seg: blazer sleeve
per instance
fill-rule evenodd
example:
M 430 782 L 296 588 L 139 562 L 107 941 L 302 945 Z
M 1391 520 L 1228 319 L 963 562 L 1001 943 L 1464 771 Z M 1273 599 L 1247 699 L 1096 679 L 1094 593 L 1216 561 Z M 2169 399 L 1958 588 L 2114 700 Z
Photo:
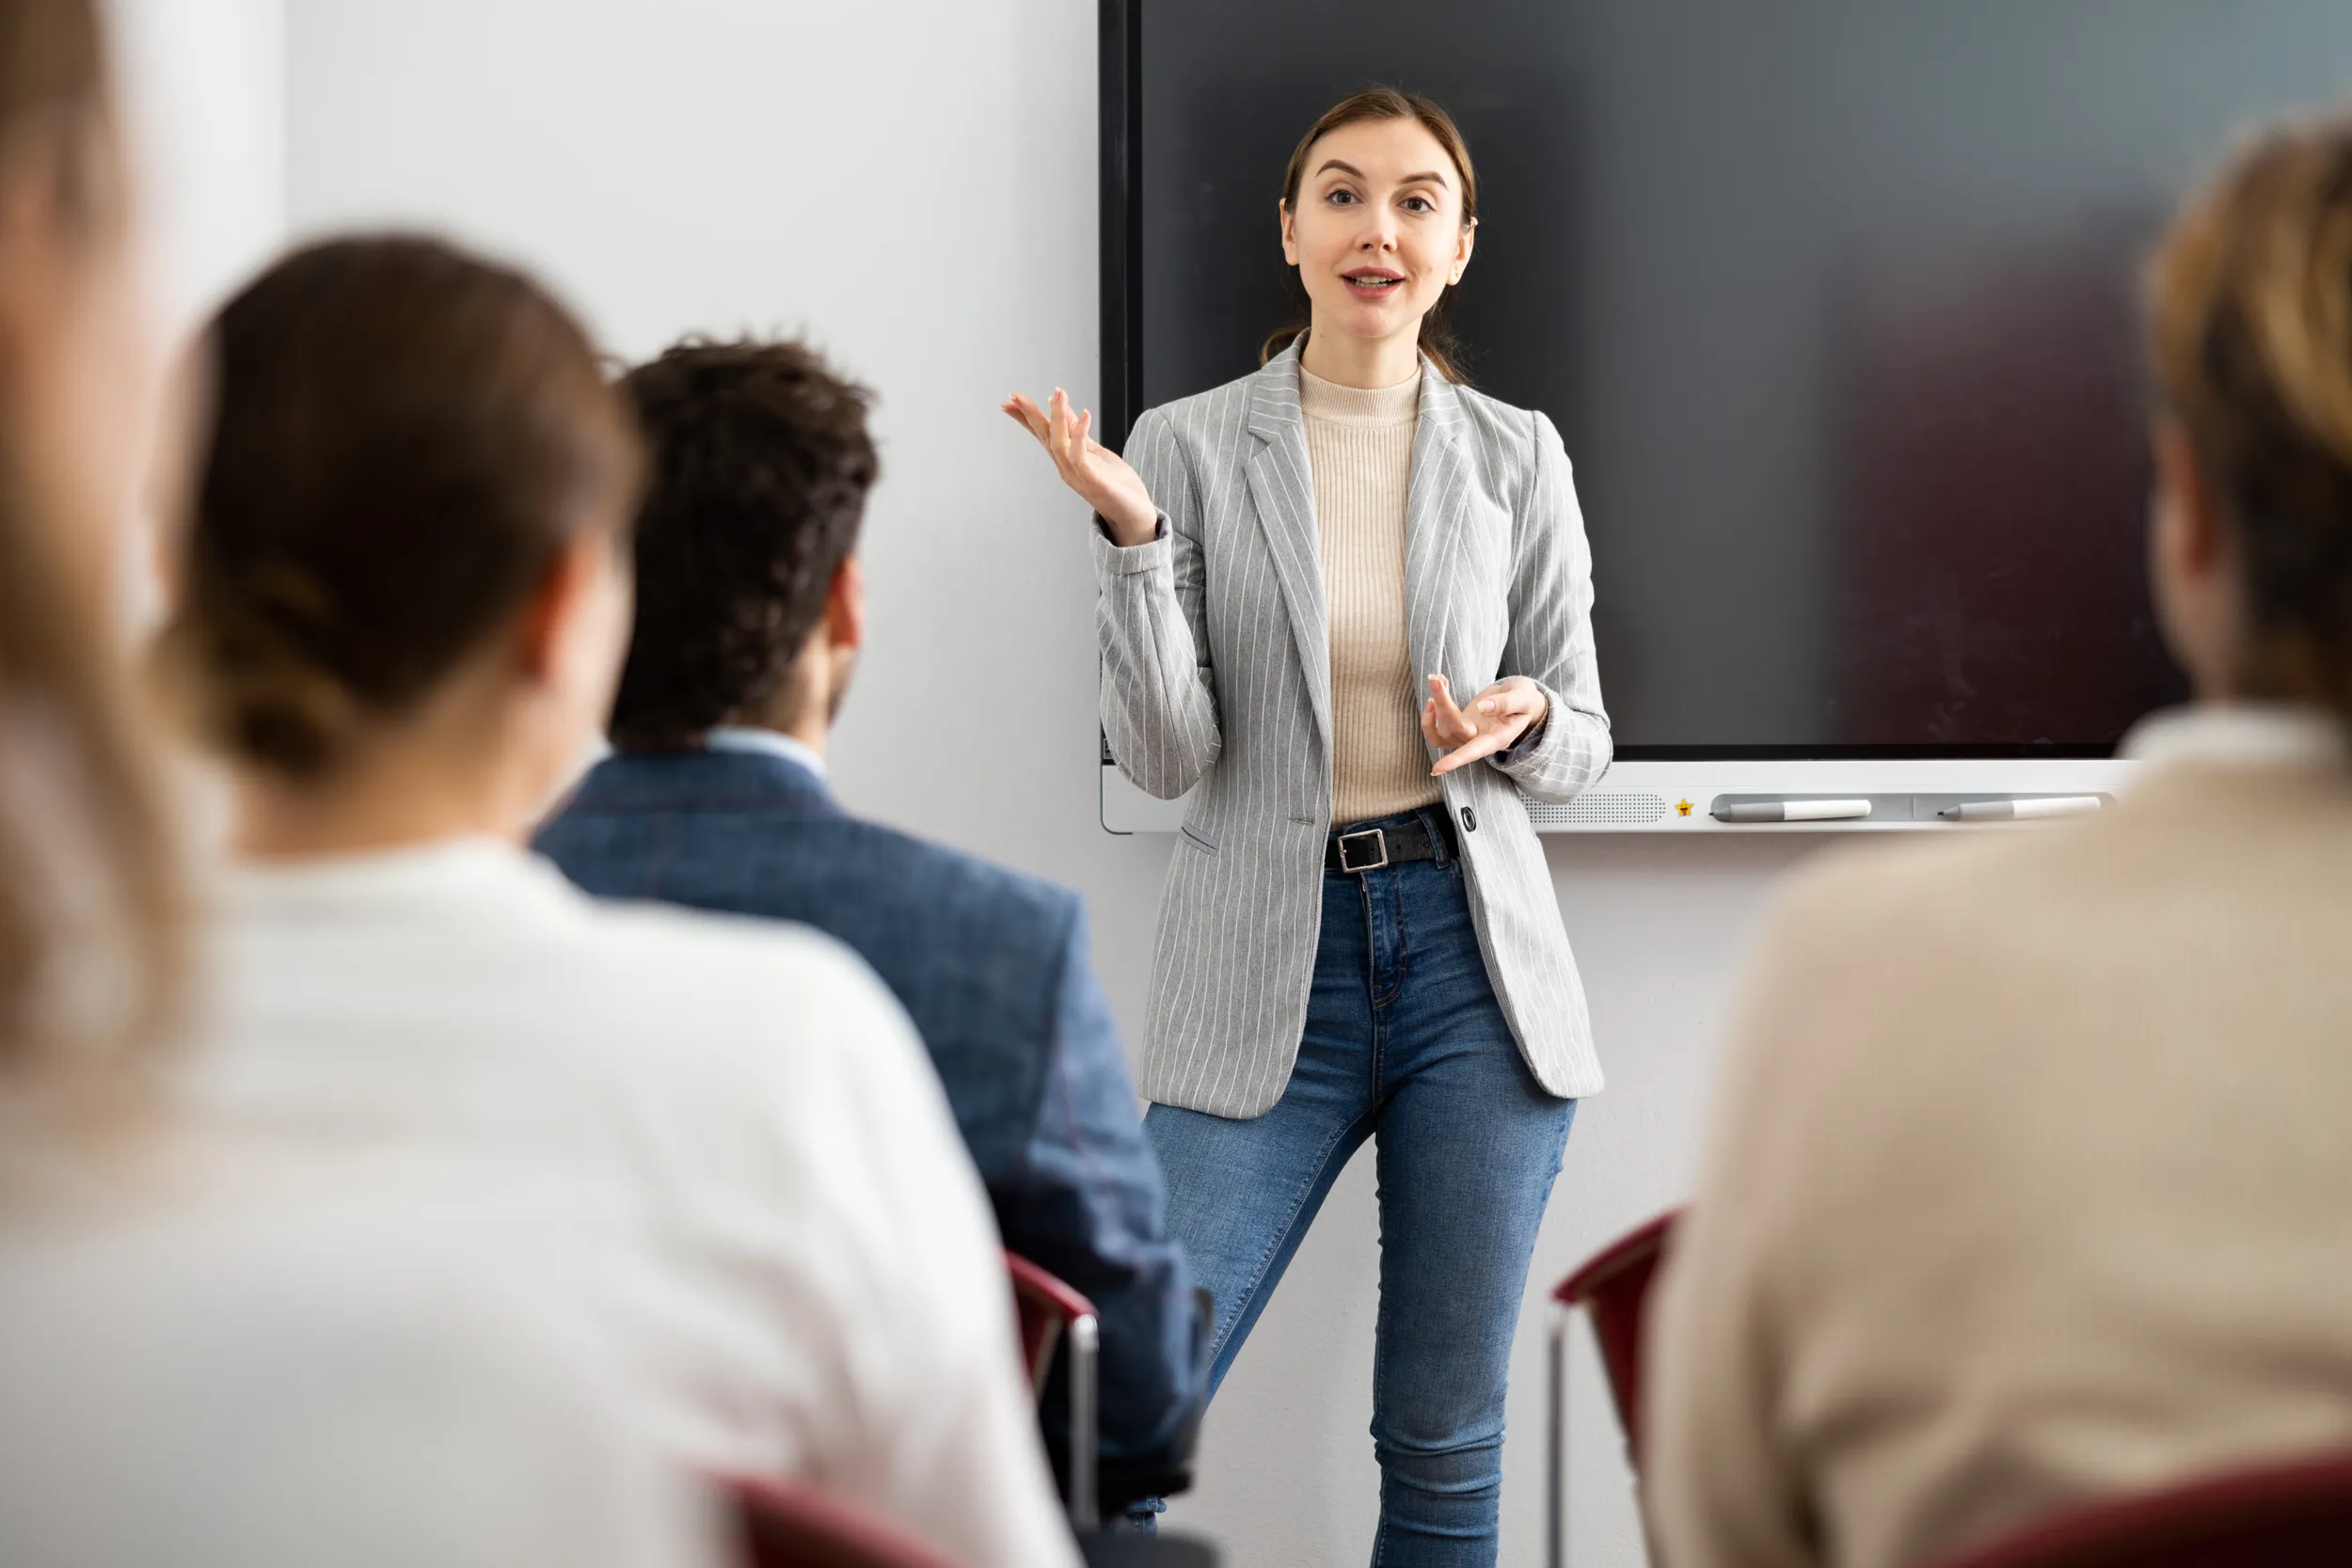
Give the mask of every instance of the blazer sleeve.
M 1093 534 L 1099 585 L 1098 639 L 1102 662 L 1101 720 L 1116 761 L 1136 785 L 1155 798 L 1171 799 L 1190 788 L 1216 762 L 1221 745 L 1205 616 L 1205 587 L 1197 492 L 1165 413 L 1154 408 L 1140 417 L 1124 454 L 1161 508 L 1158 538 L 1137 546 L 1115 546 L 1097 524 Z
M 1538 411 L 1531 416 L 1534 462 L 1517 524 L 1508 607 L 1509 629 L 1501 667 L 1503 673 L 1527 675 L 1545 690 L 1549 709 L 1540 730 L 1489 761 L 1533 800 L 1557 803 L 1572 799 L 1605 772 L 1614 753 L 1609 721 L 1602 701 L 1591 617 L 1594 595 L 1591 555 L 1563 442 L 1549 420 Z

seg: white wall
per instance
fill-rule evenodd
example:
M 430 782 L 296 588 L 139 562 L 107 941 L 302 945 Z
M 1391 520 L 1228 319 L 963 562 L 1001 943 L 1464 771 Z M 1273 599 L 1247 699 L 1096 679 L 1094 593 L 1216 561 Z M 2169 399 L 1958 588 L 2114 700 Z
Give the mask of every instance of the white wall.
M 1092 588 L 1081 512 L 993 404 L 1012 388 L 1095 387 L 1094 6 L 1090 0 L 997 0 L 981 6 L 742 0 L 293 0 L 288 21 L 290 214 L 296 231 L 393 220 L 443 226 L 538 266 L 573 298 L 613 351 L 643 356 L 681 332 L 806 327 L 881 394 L 886 469 L 867 527 L 874 641 L 837 736 L 837 782 L 855 807 L 1078 886 L 1093 910 L 1097 963 L 1126 1027 L 1137 1029 L 1167 839 L 1108 837 L 1096 826 Z M 1788 842 L 1676 844 L 1585 839 L 1549 847 L 1570 930 L 1586 969 L 1613 1086 L 1581 1114 L 1535 1268 L 1537 1286 L 1683 1191 L 1729 970 L 1757 902 L 1800 849 Z M 1175 1522 L 1221 1539 L 1235 1565 L 1337 1565 L 1365 1560 L 1377 1493 L 1367 1432 L 1376 1257 L 1368 1165 L 1347 1173 L 1208 1422 L 1200 1489 L 1176 1505 Z M 1626 1566 L 1641 1560 L 1611 1421 L 1591 1363 L 1578 1367 L 1575 1560 Z M 1540 1559 L 1541 1311 L 1529 1310 L 1516 1359 L 1503 1560 Z
M 283 238 L 286 208 L 284 32 L 286 0 L 112 0 L 107 7 L 150 233 L 155 293 L 165 329 L 176 340 L 191 330 L 221 297 L 271 253 Z
M 161 351 L 175 358 L 218 301 L 279 245 L 284 236 L 286 209 L 284 0 L 104 0 L 143 224 L 150 302 Z M 160 490 L 142 485 L 142 511 L 117 564 L 124 624 L 143 627 L 160 614 L 164 600 L 152 531 L 162 520 L 151 509 Z

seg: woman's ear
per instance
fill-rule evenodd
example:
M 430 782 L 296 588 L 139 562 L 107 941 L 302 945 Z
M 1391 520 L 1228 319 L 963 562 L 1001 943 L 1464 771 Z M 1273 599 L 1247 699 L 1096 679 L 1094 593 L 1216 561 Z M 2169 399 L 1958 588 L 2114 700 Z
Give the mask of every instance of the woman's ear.
M 1458 284 L 1467 269 L 1473 251 L 1478 220 L 1472 218 L 1464 223 L 1461 228 L 1449 280 L 1450 284 Z
M 629 567 L 621 543 L 599 529 L 583 529 L 563 546 L 526 605 L 517 628 L 515 655 L 520 676 L 531 685 L 548 688 L 606 685 L 615 678 L 628 641 L 632 602 Z
M 1283 249 L 1286 264 L 1295 267 L 1299 262 L 1299 253 L 1295 232 L 1295 214 L 1287 199 L 1278 199 L 1278 212 Z
M 2151 592 L 2166 644 L 2200 697 L 2213 700 L 2231 694 L 2241 633 L 2242 585 L 2217 494 L 2194 440 L 2177 417 L 2166 412 L 2155 419 L 2150 435 L 2155 472 L 2149 528 L 2148 557 Z
M 2157 534 L 2155 546 L 2166 565 L 2188 578 L 2202 578 L 2219 567 L 2227 546 L 2220 511 L 2205 465 L 2195 443 L 2177 416 L 2166 413 L 2157 415 L 2151 433 L 2156 481 L 2153 526 Z

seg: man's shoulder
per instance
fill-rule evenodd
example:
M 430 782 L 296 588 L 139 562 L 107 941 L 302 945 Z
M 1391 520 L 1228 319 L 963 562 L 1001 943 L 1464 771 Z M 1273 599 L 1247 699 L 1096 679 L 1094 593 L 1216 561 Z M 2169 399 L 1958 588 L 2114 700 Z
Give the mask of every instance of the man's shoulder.
M 974 917 L 1016 927 L 1066 931 L 1080 911 L 1081 902 L 1074 891 L 954 847 L 876 822 L 850 816 L 834 829 L 854 851 L 897 869 L 905 892 L 947 899 L 954 908 Z
M 1073 891 L 952 847 L 882 824 L 850 817 L 806 831 L 810 844 L 801 853 L 825 861 L 824 895 L 834 906 L 802 914 L 836 931 L 886 932 L 890 944 L 920 947 L 929 965 L 982 958 L 992 967 L 1040 982 L 1065 964 L 1083 929 L 1083 902 Z M 863 936 L 852 942 L 887 972 L 889 965 L 872 952 L 872 942 Z

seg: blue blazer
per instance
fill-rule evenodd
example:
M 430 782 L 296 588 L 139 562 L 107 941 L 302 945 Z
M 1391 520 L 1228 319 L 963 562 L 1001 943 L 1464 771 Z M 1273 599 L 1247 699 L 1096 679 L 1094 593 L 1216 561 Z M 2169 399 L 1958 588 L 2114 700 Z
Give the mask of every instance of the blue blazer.
M 1149 1493 L 1181 1481 L 1203 1387 L 1189 1269 L 1166 1229 L 1163 1176 L 1142 1134 L 1126 1062 L 1088 958 L 1083 903 L 1074 893 L 848 815 L 811 771 L 786 757 L 739 752 L 608 758 L 539 832 L 535 847 L 589 894 L 802 922 L 825 930 L 861 954 L 902 1003 L 930 1052 L 1008 1245 L 1089 1295 L 1100 1311 L 1104 1493 Z M 1066 1398 L 1044 1404 L 1049 1447 L 1066 1466 Z

